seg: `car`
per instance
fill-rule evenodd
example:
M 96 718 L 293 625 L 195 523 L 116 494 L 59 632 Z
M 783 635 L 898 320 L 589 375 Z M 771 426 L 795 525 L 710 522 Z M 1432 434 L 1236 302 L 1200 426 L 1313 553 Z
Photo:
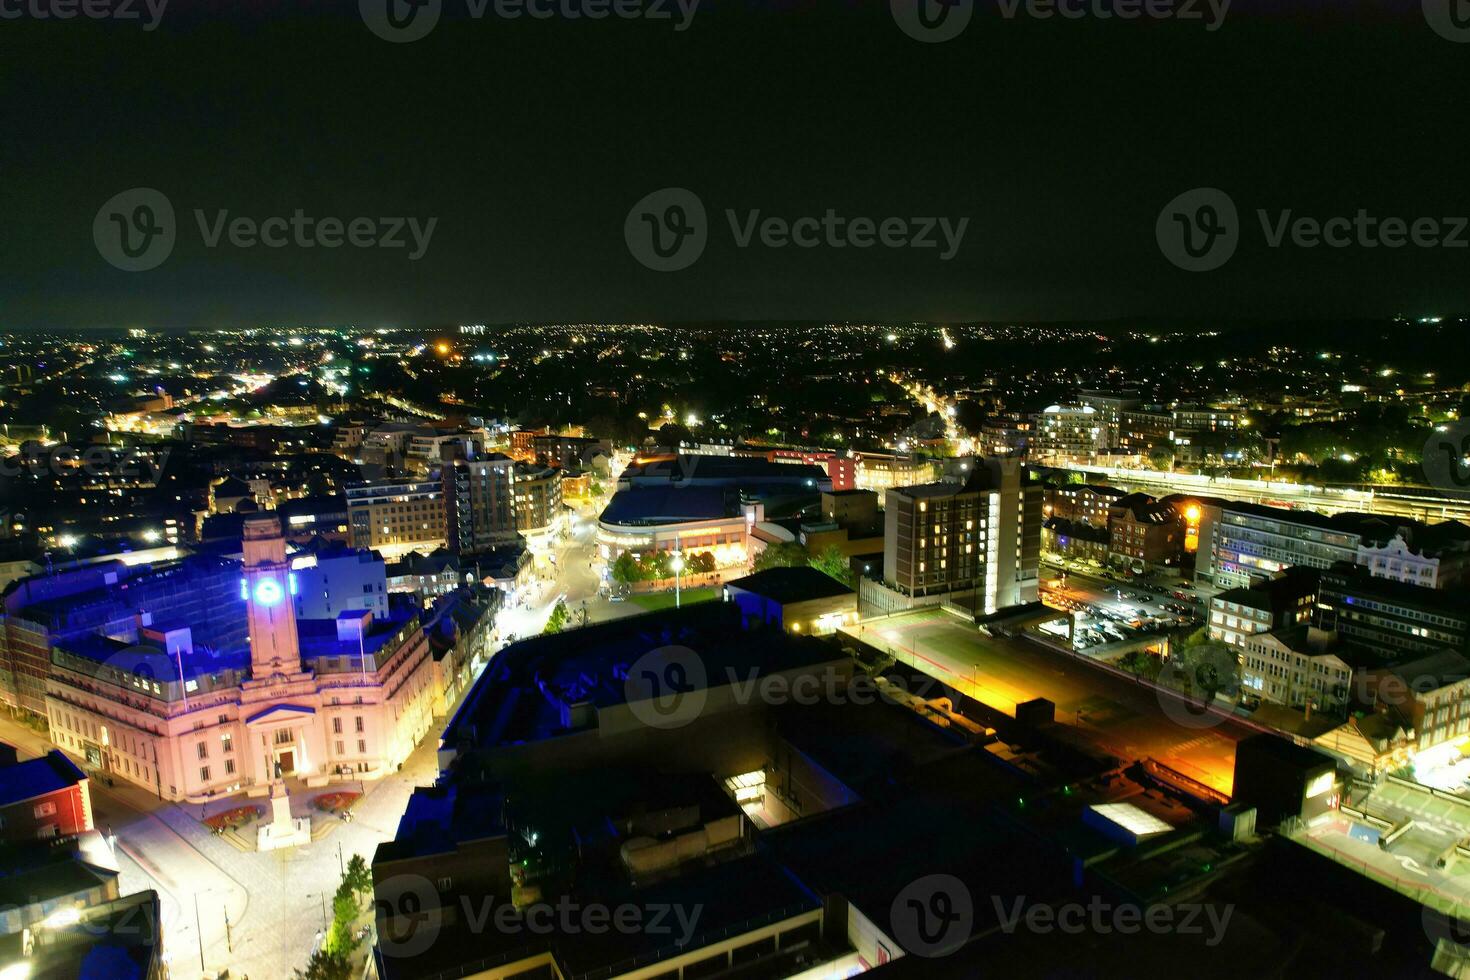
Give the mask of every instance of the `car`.
M 614 602 L 623 602 L 627 600 L 626 596 L 620 593 L 619 594 L 615 594 L 609 597 L 609 601 Z

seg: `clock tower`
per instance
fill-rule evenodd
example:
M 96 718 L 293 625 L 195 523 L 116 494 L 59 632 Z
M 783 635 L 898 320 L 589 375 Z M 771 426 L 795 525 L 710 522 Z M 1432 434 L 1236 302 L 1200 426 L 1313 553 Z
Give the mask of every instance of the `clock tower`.
M 285 543 L 279 520 L 272 514 L 258 514 L 246 517 L 243 529 L 243 549 L 244 565 L 241 589 L 247 604 L 252 678 L 261 680 L 277 675 L 296 675 L 302 670 L 294 608 L 294 581 L 286 557 Z

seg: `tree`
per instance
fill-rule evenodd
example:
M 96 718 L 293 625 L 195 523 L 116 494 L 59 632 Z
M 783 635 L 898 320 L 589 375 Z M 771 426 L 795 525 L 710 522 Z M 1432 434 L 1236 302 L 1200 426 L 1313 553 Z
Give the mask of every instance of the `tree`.
M 1174 462 L 1174 453 L 1171 448 L 1160 446 L 1149 450 L 1148 457 L 1150 464 L 1157 470 L 1171 470 Z
M 295 974 L 297 980 L 349 980 L 352 972 L 348 958 L 345 953 L 330 952 L 324 947 L 312 953 L 307 965 L 304 969 L 296 969 Z
M 355 944 L 352 933 L 354 921 L 359 911 L 357 896 L 344 877 L 334 897 L 332 907 L 333 915 L 325 946 L 333 951 L 345 955 L 350 953 Z
M 549 634 L 561 633 L 565 628 L 571 616 L 564 600 L 559 600 L 552 611 L 544 629 L 544 633 Z
M 642 576 L 642 570 L 637 560 L 629 552 L 625 552 L 618 557 L 613 564 L 611 573 L 614 580 L 622 584 L 630 584 L 639 580 Z
M 354 854 L 347 863 L 344 879 L 354 893 L 364 896 L 370 895 L 373 890 L 373 884 L 371 870 L 362 856 L 358 854 Z
M 842 584 L 851 587 L 853 583 L 853 575 L 847 556 L 835 545 L 831 545 L 819 555 L 810 559 L 811 567 L 818 569 Z
M 708 574 L 714 572 L 716 567 L 716 562 L 713 554 L 709 552 L 696 552 L 686 556 L 686 570 L 691 574 Z
M 753 571 L 759 571 L 780 567 L 798 567 L 808 564 L 808 556 L 805 548 L 798 542 L 781 542 L 783 543 L 768 544 L 753 563 Z

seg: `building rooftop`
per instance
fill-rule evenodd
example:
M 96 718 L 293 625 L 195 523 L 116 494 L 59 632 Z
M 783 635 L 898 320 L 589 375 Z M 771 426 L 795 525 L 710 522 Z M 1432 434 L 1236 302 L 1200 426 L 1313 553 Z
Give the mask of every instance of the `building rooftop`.
M 52 750 L 42 757 L 0 767 L 0 806 L 5 806 L 54 792 L 78 784 L 87 778 L 84 772 L 59 750 Z
M 727 587 L 753 593 L 783 605 L 803 601 L 853 594 L 853 590 L 819 570 L 808 566 L 771 568 L 728 582 Z
M 1278 572 L 1274 576 L 1256 581 L 1250 585 L 1224 591 L 1213 597 L 1212 604 L 1234 603 L 1249 608 L 1270 612 L 1277 612 L 1295 605 L 1302 599 L 1317 592 L 1321 576 L 1317 570 L 1302 566 L 1292 566 Z
M 599 518 L 604 523 L 631 526 L 641 526 L 732 517 L 739 513 L 738 499 L 721 487 L 696 486 L 692 487 L 641 487 L 616 491 Z
M 775 627 L 744 624 L 739 608 L 729 603 L 709 602 L 644 614 L 520 641 L 503 648 L 483 672 L 442 734 L 442 744 L 453 746 L 465 742 L 484 748 L 509 743 L 540 741 L 578 729 L 567 713 L 572 705 L 586 704 L 598 709 L 624 704 L 628 699 L 629 668 L 647 654 L 671 647 L 690 660 L 685 681 L 690 690 L 713 687 L 789 669 L 824 663 L 842 655 L 831 643 L 811 637 L 791 635 Z

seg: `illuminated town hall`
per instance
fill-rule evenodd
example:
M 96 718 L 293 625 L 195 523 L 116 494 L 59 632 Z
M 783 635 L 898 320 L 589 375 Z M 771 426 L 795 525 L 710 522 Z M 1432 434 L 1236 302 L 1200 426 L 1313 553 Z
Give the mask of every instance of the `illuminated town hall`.
M 52 648 L 44 704 L 54 741 L 107 772 L 149 788 L 167 799 L 199 800 L 231 792 L 264 793 L 274 778 L 295 777 L 315 786 L 339 776 L 370 780 L 394 770 L 431 726 L 437 683 L 432 656 L 414 603 L 391 603 L 385 619 L 349 605 L 333 619 L 297 619 L 295 598 L 298 580 L 275 515 L 249 517 L 243 526 L 243 563 L 198 557 L 133 575 L 127 568 L 95 573 L 96 585 L 58 599 L 41 597 L 18 618 L 32 621 Z

